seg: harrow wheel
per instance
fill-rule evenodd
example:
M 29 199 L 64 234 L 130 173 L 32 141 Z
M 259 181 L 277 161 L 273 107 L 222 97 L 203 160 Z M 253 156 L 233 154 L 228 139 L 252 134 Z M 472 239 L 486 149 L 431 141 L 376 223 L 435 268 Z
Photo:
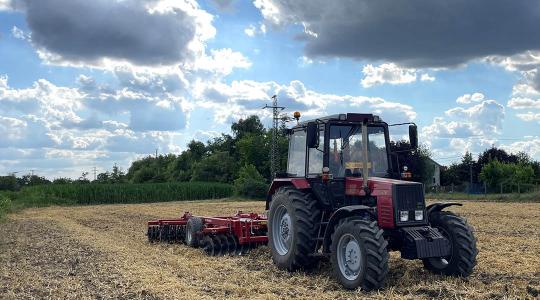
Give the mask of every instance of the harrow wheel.
M 186 226 L 185 243 L 189 246 L 193 247 L 197 247 L 199 243 L 199 235 L 203 227 L 203 221 L 201 218 L 195 217 L 191 217 L 187 222 Z

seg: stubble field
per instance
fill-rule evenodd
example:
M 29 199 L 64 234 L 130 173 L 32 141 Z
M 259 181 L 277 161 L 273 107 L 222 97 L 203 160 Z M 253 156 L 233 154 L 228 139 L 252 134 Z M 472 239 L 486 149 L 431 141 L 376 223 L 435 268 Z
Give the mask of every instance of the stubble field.
M 475 229 L 479 249 L 478 264 L 473 274 L 468 279 L 450 278 L 430 274 L 422 268 L 421 262 L 400 260 L 398 253 L 391 253 L 390 270 L 385 289 L 377 292 L 345 291 L 331 277 L 330 263 L 324 262 L 312 273 L 290 273 L 276 269 L 272 263 L 268 248 L 262 247 L 244 257 L 208 257 L 199 250 L 176 244 L 149 244 L 145 237 L 146 221 L 155 218 L 175 217 L 186 211 L 208 215 L 233 214 L 236 210 L 264 212 L 264 202 L 196 201 L 152 204 L 106 205 L 75 207 L 56 207 L 29 209 L 11 215 L 0 227 L 0 299 L 58 298 L 67 299 L 133 298 L 138 299 L 216 299 L 224 298 L 265 299 L 346 299 L 357 298 L 380 299 L 428 299 L 432 298 L 469 299 L 534 299 L 540 297 L 540 203 L 507 203 L 467 202 L 453 210 L 466 217 Z

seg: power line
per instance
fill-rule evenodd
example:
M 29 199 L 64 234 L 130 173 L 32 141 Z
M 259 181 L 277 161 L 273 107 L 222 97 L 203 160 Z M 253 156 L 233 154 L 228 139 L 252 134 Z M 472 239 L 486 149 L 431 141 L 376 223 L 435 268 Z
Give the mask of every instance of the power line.
M 279 160 L 278 137 L 279 123 L 282 119 L 279 114 L 286 107 L 278 106 L 277 95 L 272 96 L 272 97 L 272 106 L 264 105 L 263 109 L 271 108 L 273 115 L 271 142 L 270 164 L 271 174 L 272 180 L 275 176 L 275 174 L 279 169 Z

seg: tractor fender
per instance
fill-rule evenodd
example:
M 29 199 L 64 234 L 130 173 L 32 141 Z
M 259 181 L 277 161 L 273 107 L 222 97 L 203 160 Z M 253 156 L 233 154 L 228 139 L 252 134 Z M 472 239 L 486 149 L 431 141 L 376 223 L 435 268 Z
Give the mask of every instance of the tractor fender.
M 268 190 L 266 200 L 266 210 L 268 210 L 272 199 L 273 194 L 281 187 L 286 186 L 294 186 L 295 188 L 300 190 L 312 188 L 308 180 L 304 178 L 277 178 L 275 179 L 274 179 Z
M 353 216 L 365 216 L 366 213 L 370 216 L 373 216 L 375 212 L 375 208 L 363 205 L 353 205 L 342 207 L 337 210 L 331 215 L 329 219 L 324 233 L 323 246 L 323 253 L 329 253 L 330 251 L 331 236 L 334 232 L 334 228 L 342 219 Z
M 448 203 L 436 203 L 428 205 L 426 208 L 428 219 L 429 221 L 429 215 L 430 217 L 431 213 L 441 211 L 447 207 L 452 206 L 460 206 L 464 205 L 462 203 L 450 202 Z

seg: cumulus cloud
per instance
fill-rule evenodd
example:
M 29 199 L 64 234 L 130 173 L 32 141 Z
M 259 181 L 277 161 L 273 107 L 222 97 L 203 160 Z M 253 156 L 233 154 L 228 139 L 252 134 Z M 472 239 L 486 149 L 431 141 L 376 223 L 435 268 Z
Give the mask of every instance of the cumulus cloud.
M 197 51 L 203 48 L 202 42 L 216 34 L 211 24 L 212 16 L 201 10 L 195 2 L 188 0 L 174 2 L 166 1 L 141 1 L 135 0 L 115 1 L 99 0 L 95 1 L 73 0 L 49 0 L 37 1 L 22 0 L 21 10 L 25 13 L 27 22 L 32 34 L 32 42 L 42 57 L 49 62 L 58 63 L 68 62 L 95 65 L 103 65 L 105 59 L 125 61 L 138 65 L 158 65 L 185 62 L 193 59 Z
M 210 50 L 210 55 L 203 55 L 196 61 L 195 68 L 197 70 L 200 72 L 208 72 L 218 76 L 225 76 L 230 74 L 233 70 L 237 68 L 242 69 L 248 69 L 252 64 L 250 60 L 241 53 L 233 50 L 229 48 L 225 48 L 221 49 L 214 49 Z
M 376 67 L 370 64 L 364 66 L 362 72 L 365 76 L 361 81 L 362 87 L 369 87 L 386 83 L 395 85 L 398 84 L 403 84 L 410 83 L 416 81 L 417 77 L 415 70 L 409 70 L 405 68 L 401 68 L 393 63 L 387 63 Z
M 200 100 L 197 105 L 215 111 L 215 118 L 217 122 L 229 122 L 251 114 L 262 115 L 261 109 L 265 104 L 269 104 L 272 95 L 277 95 L 279 104 L 287 108 L 287 111 L 300 110 L 305 117 L 313 117 L 325 115 L 330 106 L 333 110 L 340 109 L 344 112 L 350 112 L 352 107 L 361 112 L 374 113 L 391 122 L 407 122 L 416 119 L 416 113 L 412 106 L 375 97 L 326 94 L 315 91 L 306 87 L 303 82 L 296 80 L 292 81 L 288 84 L 281 84 L 274 82 L 262 82 L 244 80 L 240 81 L 234 81 L 230 84 L 218 83 L 199 86 L 196 98 Z M 266 117 L 270 116 L 268 111 Z M 227 110 L 222 109 L 226 106 Z
M 257 35 L 262 35 L 266 34 L 267 28 L 266 30 L 266 26 L 264 23 L 260 23 L 257 27 L 255 24 L 250 24 L 246 29 L 245 27 L 244 32 L 247 36 L 252 37 L 256 36 Z
M 436 80 L 436 78 L 435 77 L 428 74 L 422 74 L 420 80 L 423 81 L 427 81 L 432 82 Z
M 289 24 L 297 24 L 305 28 L 301 39 L 306 42 L 305 50 L 308 56 L 326 56 L 391 61 L 407 67 L 443 67 L 459 65 L 473 59 L 494 55 L 508 56 L 528 50 L 540 50 L 540 37 L 537 32 L 540 16 L 538 12 L 538 4 L 527 1 L 484 0 L 476 1 L 458 1 L 449 6 L 446 1 L 419 0 L 400 2 L 389 0 L 370 1 L 366 0 L 355 1 L 295 0 L 255 0 L 254 5 L 258 8 L 265 19 L 276 26 L 285 26 Z
M 483 101 L 485 97 L 482 93 L 474 93 L 472 94 L 466 94 L 461 96 L 456 99 L 456 102 L 459 104 L 469 104 L 471 103 Z
M 476 93 L 474 94 L 467 94 L 458 98 L 456 102 L 469 106 L 459 106 L 445 111 L 444 116 L 436 117 L 430 125 L 424 126 L 421 130 L 421 139 L 438 155 L 443 156 L 451 155 L 457 153 L 464 153 L 466 150 L 479 152 L 490 146 L 497 141 L 497 137 L 502 133 L 505 110 L 504 106 L 494 100 L 486 100 L 483 94 Z
M 524 152 L 535 158 L 540 157 L 540 137 L 532 137 L 528 139 L 523 141 L 514 142 L 507 145 L 501 145 L 501 148 L 504 149 L 509 152 L 513 153 Z
M 516 109 L 534 109 L 532 108 L 540 109 L 540 100 L 534 100 L 527 98 L 512 98 L 508 103 L 508 107 Z
M 393 63 L 385 63 L 378 66 L 374 66 L 371 64 L 364 66 L 362 72 L 365 76 L 361 81 L 362 86 L 367 88 L 378 85 L 386 84 L 397 85 L 411 83 L 417 81 L 418 74 L 419 72 L 413 68 L 407 68 L 401 67 Z M 433 82 L 435 78 L 424 72 L 420 77 L 420 81 L 428 81 Z
M 33 148 L 46 147 L 64 149 L 82 149 L 91 150 L 109 147 L 106 145 L 126 138 L 125 151 L 129 152 L 129 145 L 137 145 L 132 152 L 139 151 L 148 140 L 154 141 L 157 135 L 162 140 L 173 132 L 185 128 L 188 111 L 182 98 L 165 93 L 159 94 L 165 98 L 157 98 L 152 94 L 131 91 L 125 88 L 116 90 L 98 85 L 91 77 L 82 76 L 78 79 L 82 87 L 76 88 L 59 87 L 46 80 L 40 79 L 29 88 L 17 89 L 9 87 L 6 75 L 0 79 L 0 117 L 2 118 L 0 134 L 5 137 L 0 144 L 0 148 L 5 147 Z M 109 149 L 119 149 L 120 143 L 116 146 Z M 150 132 L 157 132 L 153 136 Z M 140 140 L 140 145 L 135 142 Z
M 540 113 L 526 112 L 528 113 L 519 114 L 515 115 L 519 118 L 525 121 L 536 121 L 540 122 Z

